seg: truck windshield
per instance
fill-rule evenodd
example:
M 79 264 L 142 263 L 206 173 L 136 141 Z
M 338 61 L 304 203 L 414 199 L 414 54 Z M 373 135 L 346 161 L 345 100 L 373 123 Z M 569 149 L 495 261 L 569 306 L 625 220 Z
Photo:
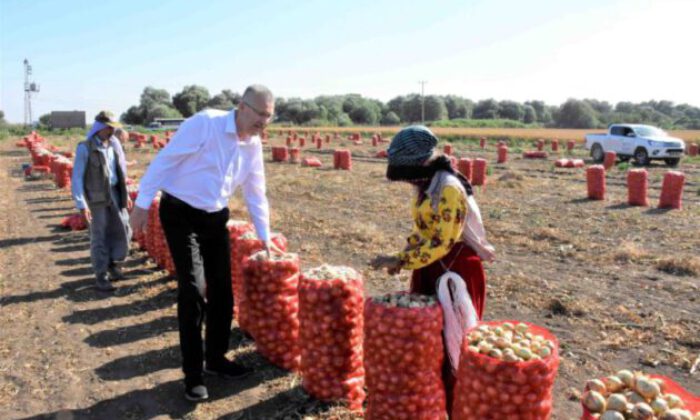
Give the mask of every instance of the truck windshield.
M 648 126 L 634 126 L 634 130 L 637 135 L 641 137 L 666 137 L 669 135 L 662 130 L 654 127 Z

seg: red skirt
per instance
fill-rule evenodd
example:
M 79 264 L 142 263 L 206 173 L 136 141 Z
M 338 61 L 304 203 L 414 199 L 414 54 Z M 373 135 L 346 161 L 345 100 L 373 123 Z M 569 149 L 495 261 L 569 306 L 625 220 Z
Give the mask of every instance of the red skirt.
M 481 321 L 485 305 L 486 293 L 486 281 L 481 258 L 467 245 L 459 241 L 445 257 L 425 267 L 413 271 L 410 289 L 410 293 L 429 295 L 436 295 L 437 280 L 448 270 L 455 272 L 463 278 L 479 319 Z M 453 392 L 456 379 L 451 368 L 447 353 L 446 352 L 442 373 L 446 394 L 447 412 L 450 413 L 453 399 Z

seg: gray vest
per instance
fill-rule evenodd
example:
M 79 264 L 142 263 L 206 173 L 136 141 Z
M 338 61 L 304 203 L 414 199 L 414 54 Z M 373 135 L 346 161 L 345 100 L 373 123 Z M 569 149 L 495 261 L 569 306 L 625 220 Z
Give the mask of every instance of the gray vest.
M 111 204 L 111 196 L 110 192 L 111 188 L 109 181 L 109 171 L 105 156 L 98 148 L 93 139 L 89 139 L 82 142 L 87 148 L 88 152 L 88 158 L 83 180 L 85 197 L 90 208 L 105 207 Z M 125 179 L 120 160 L 120 154 L 115 150 L 115 155 L 118 181 L 116 187 L 119 193 L 117 200 L 120 209 L 126 208 L 126 199 L 127 195 Z

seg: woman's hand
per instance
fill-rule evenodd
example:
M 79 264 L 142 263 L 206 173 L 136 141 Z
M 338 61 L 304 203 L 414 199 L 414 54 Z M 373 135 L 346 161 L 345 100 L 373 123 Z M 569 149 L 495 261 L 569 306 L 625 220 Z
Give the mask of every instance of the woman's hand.
M 394 256 L 386 255 L 380 255 L 376 257 L 369 263 L 372 268 L 377 269 L 387 268 L 388 273 L 392 275 L 400 272 L 401 268 L 401 263 L 398 257 Z

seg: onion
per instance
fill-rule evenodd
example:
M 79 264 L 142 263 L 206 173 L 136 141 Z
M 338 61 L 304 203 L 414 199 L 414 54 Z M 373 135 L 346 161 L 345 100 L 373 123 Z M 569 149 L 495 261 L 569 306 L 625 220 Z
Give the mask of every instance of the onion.
M 658 395 L 660 394 L 660 389 L 658 385 L 647 378 L 648 377 L 640 376 L 636 379 L 635 387 L 634 387 L 637 392 L 648 400 L 652 400 Z
M 676 408 L 682 408 L 684 404 L 682 399 L 678 396 L 674 394 L 666 394 L 664 397 L 666 400 L 668 404 L 669 408 L 673 409 Z
M 624 415 L 616 411 L 607 411 L 600 416 L 600 420 L 625 420 L 625 419 Z
M 600 413 L 604 411 L 606 407 L 606 403 L 605 399 L 601 393 L 594 391 L 586 391 L 582 397 L 582 401 L 584 405 L 590 412 L 595 413 Z
M 609 392 L 616 392 L 622 389 L 623 389 L 624 385 L 622 381 L 616 376 L 609 376 L 608 378 L 607 376 L 605 383 L 606 383 L 606 387 Z
M 615 393 L 608 397 L 606 406 L 608 410 L 623 412 L 627 409 L 627 400 L 623 394 Z
M 632 412 L 633 418 L 637 420 L 650 420 L 654 418 L 654 413 L 652 409 L 648 404 L 644 403 L 638 403 L 634 405 Z
M 634 375 L 631 371 L 627 370 L 621 370 L 616 374 L 628 388 L 632 388 L 634 387 L 635 377 Z
M 650 405 L 656 415 L 658 415 L 662 414 L 668 410 L 669 408 L 667 401 L 661 397 L 656 397 L 651 403 Z
M 591 379 L 593 380 L 589 380 L 586 384 L 585 389 L 598 392 L 599 393 L 603 394 L 607 393 L 607 389 L 605 385 L 602 380 L 596 379 Z
M 693 420 L 690 412 L 679 408 L 675 408 L 670 410 L 663 414 L 660 418 L 662 420 Z

